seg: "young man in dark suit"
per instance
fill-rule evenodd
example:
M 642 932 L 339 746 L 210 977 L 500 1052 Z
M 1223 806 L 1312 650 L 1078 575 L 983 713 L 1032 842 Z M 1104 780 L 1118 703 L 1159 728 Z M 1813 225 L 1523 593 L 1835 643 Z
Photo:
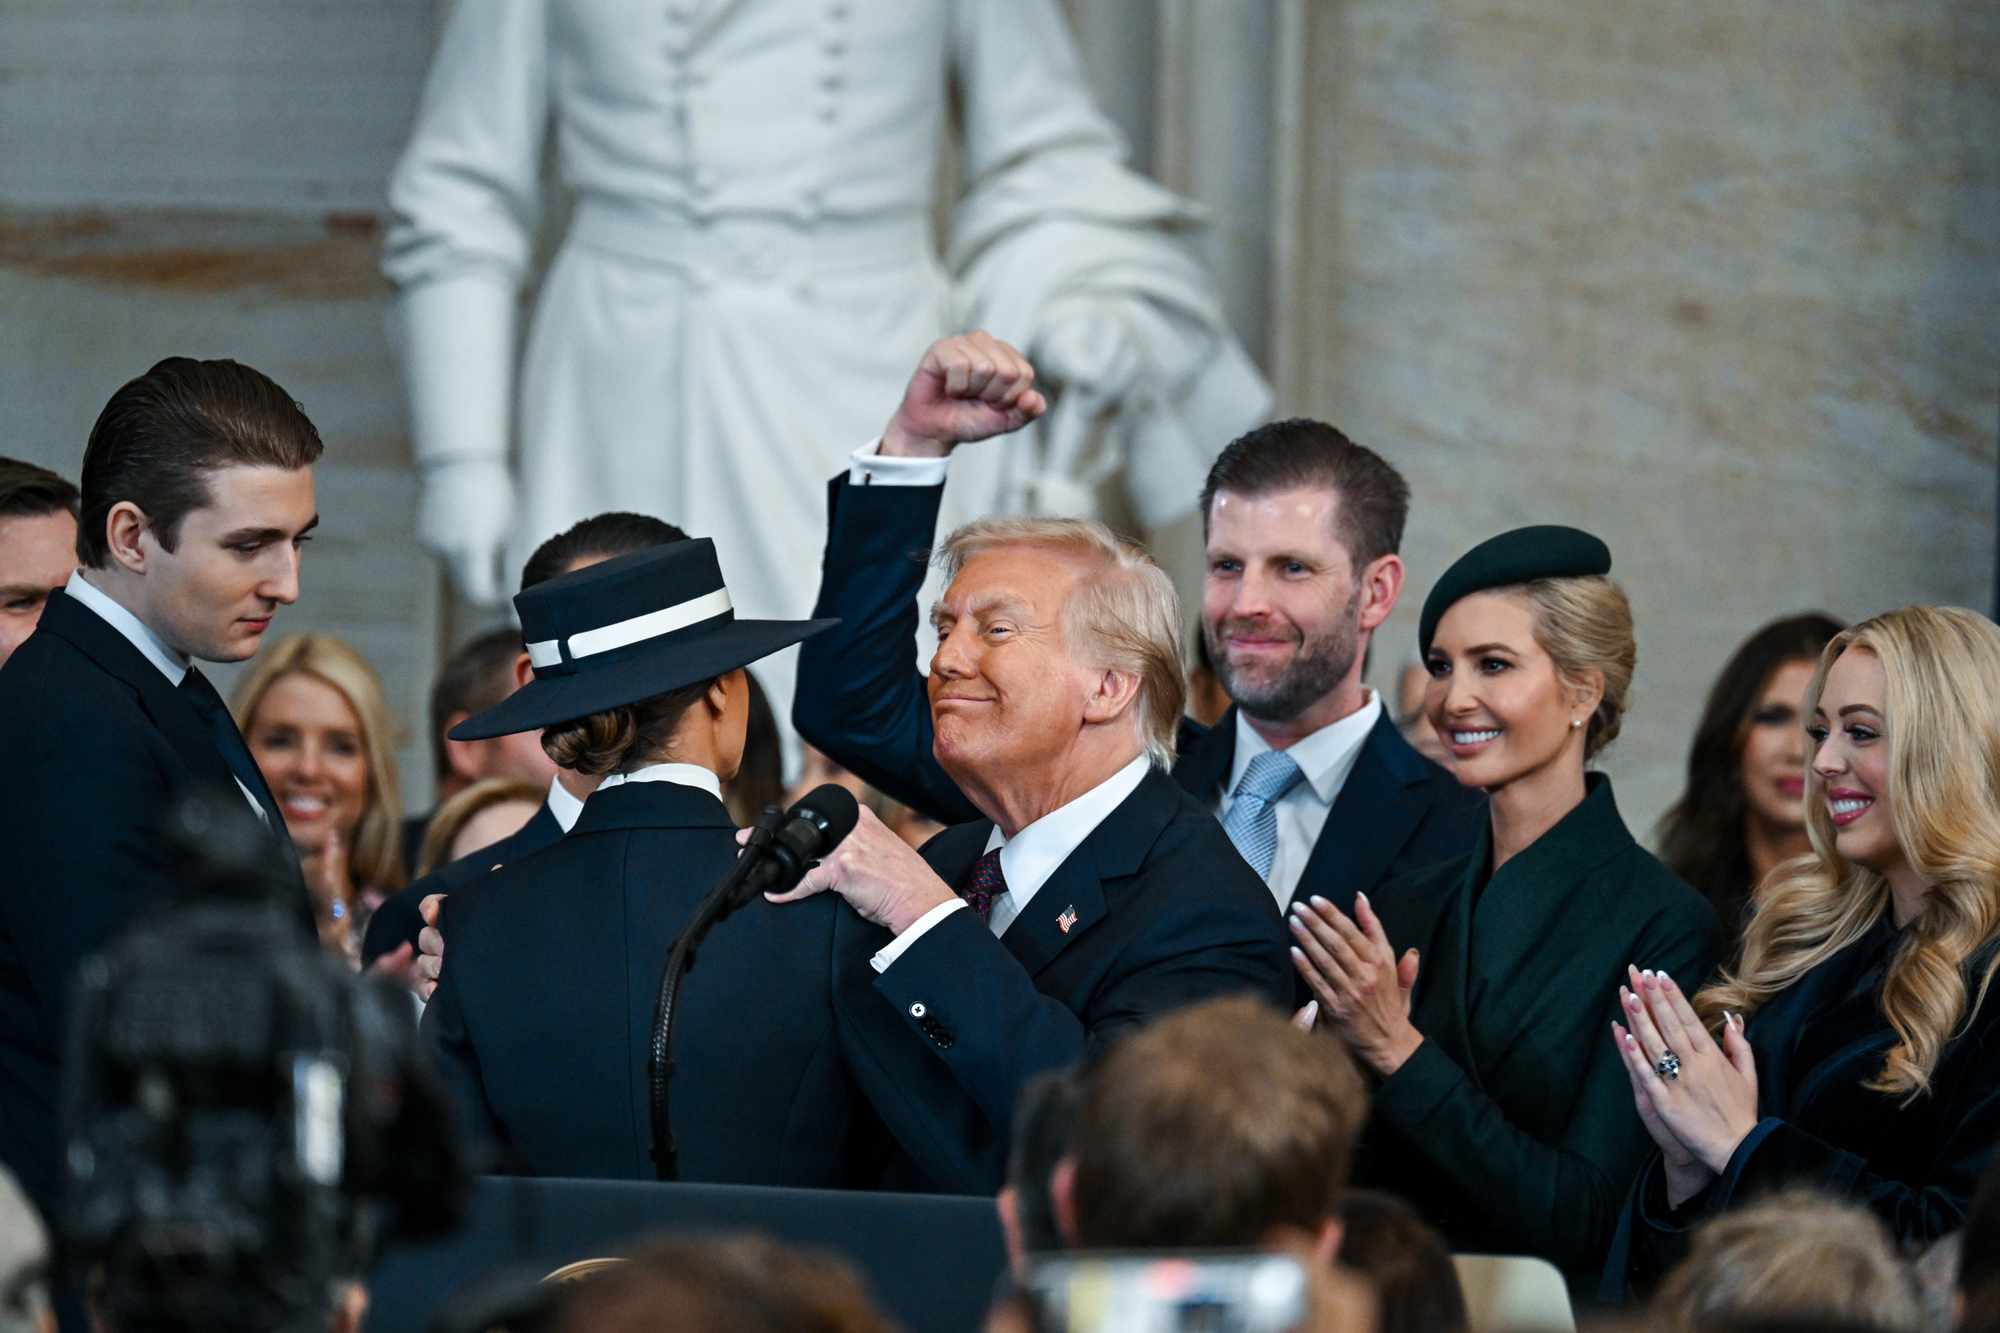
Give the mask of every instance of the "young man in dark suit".
M 92 429 L 83 464 L 76 572 L 47 602 L 35 633 L 0 668 L 0 844 L 8 859 L 7 892 L 0 896 L 0 1155 L 45 1210 L 54 1208 L 60 1157 L 56 1104 L 67 1007 L 76 966 L 176 891 L 176 877 L 152 831 L 175 799 L 201 788 L 222 789 L 247 802 L 273 833 L 273 853 L 293 882 L 301 928 L 311 930 L 312 910 L 276 805 L 221 700 L 194 661 L 239 662 L 255 654 L 277 608 L 298 598 L 301 548 L 317 522 L 312 466 L 323 449 L 315 428 L 288 394 L 264 375 L 234 362 L 170 358 L 117 390 Z
M 1361 675 L 1371 637 L 1393 611 L 1405 577 L 1398 549 L 1408 507 L 1408 485 L 1385 460 L 1324 423 L 1294 419 L 1260 427 L 1227 446 L 1212 469 L 1202 496 L 1208 559 L 1201 615 L 1206 648 L 1233 706 L 1212 729 L 1183 722 L 1174 779 L 1217 816 L 1281 907 L 1306 896 L 1362 891 L 1469 851 L 1482 825 L 1484 798 L 1414 751 Z M 890 795 L 945 821 L 969 819 L 977 809 L 934 757 L 930 719 L 915 662 L 916 606 L 951 452 L 959 445 L 1020 427 L 1021 420 L 937 414 L 953 394 L 991 388 L 995 366 L 1019 353 L 982 333 L 944 340 L 928 351 L 881 440 L 857 452 L 849 473 L 830 484 L 828 543 L 817 615 L 841 617 L 841 626 L 802 648 L 793 721 L 804 738 Z
M 929 1185 L 985 1193 L 999 1186 L 1016 1095 L 1035 1072 L 1067 1063 L 1166 1011 L 1216 995 L 1248 992 L 1282 1004 L 1293 990 L 1284 934 L 1271 899 L 1211 816 L 1169 777 L 1186 688 L 1177 599 L 1168 576 L 1145 554 L 1092 522 L 992 518 L 961 527 L 943 545 L 950 584 L 931 614 L 940 639 L 926 684 L 936 761 L 979 814 L 914 851 L 865 809 L 856 828 L 783 902 L 836 892 L 854 909 L 841 915 L 835 996 L 870 1100 Z M 1026 362 L 1004 345 L 979 335 L 938 344 L 927 356 L 938 392 L 898 413 L 898 423 L 928 438 L 974 438 L 1018 425 L 1042 409 Z
M 425 927 L 422 905 L 429 897 L 446 895 L 484 877 L 490 870 L 548 847 L 575 826 L 585 799 L 598 785 L 597 777 L 557 768 L 543 806 L 518 832 L 419 878 L 382 904 L 371 920 L 361 947 L 364 967 L 408 945 L 415 948 Z M 612 512 L 585 519 L 542 543 L 524 564 L 519 591 L 525 592 L 551 579 L 615 557 L 688 539 L 683 529 L 659 519 L 630 512 Z M 483 707 L 495 705 L 533 679 L 532 665 L 518 633 L 513 634 L 514 647 L 506 667 L 509 687 Z M 427 999 L 436 986 L 442 942 L 436 955 L 417 958 L 411 981 L 418 993 Z M 470 714 L 438 719 L 448 730 Z M 496 740 L 469 743 L 492 746 Z M 528 738 L 539 748 L 538 734 Z

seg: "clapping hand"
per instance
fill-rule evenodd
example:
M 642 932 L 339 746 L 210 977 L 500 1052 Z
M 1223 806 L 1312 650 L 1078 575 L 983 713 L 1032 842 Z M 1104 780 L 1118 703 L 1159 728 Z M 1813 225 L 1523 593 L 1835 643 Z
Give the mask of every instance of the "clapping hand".
M 1294 963 L 1319 1002 L 1318 1017 L 1330 1021 L 1362 1061 L 1384 1078 L 1399 1069 L 1424 1039 L 1410 1021 L 1411 997 L 1420 964 L 1413 948 L 1398 959 L 1364 893 L 1357 895 L 1354 921 L 1321 896 L 1293 905 L 1289 925 L 1297 943 L 1291 950 Z
M 981 330 L 940 339 L 927 349 L 883 435 L 879 450 L 883 456 L 944 457 L 957 445 L 1015 431 L 1041 416 L 1047 407 L 1045 396 L 1034 388 L 1035 370 L 1018 350 Z
M 345 841 L 338 830 L 330 830 L 317 854 L 308 856 L 304 867 L 321 943 L 332 951 L 344 953 L 349 939 L 354 895 L 348 872 Z
M 1670 1204 L 1678 1206 L 1721 1172 L 1758 1119 L 1755 1058 L 1743 1033 L 1741 1016 L 1726 1015 L 1720 1046 L 1709 1035 L 1680 989 L 1665 973 L 1631 968 L 1619 995 L 1629 1026 L 1613 1022 L 1613 1037 L 1626 1066 L 1641 1119 L 1666 1158 Z

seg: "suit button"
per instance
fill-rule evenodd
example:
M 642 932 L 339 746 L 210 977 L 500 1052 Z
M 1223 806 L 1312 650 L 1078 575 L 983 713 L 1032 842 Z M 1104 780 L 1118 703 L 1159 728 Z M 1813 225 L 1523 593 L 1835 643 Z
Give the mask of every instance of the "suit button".
M 927 1008 L 921 1001 L 913 1004 L 909 1007 L 909 1013 L 913 1018 L 922 1019 L 927 1015 Z

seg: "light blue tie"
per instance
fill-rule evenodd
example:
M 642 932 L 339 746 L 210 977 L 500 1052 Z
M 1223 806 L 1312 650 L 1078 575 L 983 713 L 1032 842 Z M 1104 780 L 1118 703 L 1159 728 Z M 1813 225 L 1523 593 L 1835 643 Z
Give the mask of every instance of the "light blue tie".
M 1266 751 L 1251 760 L 1238 784 L 1223 823 L 1224 832 L 1249 865 L 1263 878 L 1268 880 L 1277 848 L 1277 825 L 1275 804 L 1304 776 L 1295 761 L 1284 751 Z

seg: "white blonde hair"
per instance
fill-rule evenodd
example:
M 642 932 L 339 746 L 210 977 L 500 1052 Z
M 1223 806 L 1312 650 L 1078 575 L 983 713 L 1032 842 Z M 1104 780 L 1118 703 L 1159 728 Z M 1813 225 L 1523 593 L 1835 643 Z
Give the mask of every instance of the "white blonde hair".
M 1118 537 L 1102 523 L 1089 520 L 1014 517 L 980 519 L 956 529 L 937 548 L 936 561 L 948 578 L 955 578 L 972 557 L 1001 548 L 1032 548 L 1076 559 L 1091 566 L 1061 610 L 1061 627 L 1066 648 L 1092 666 L 1136 677 L 1138 685 L 1134 711 L 1148 758 L 1159 768 L 1170 768 L 1175 758 L 1178 727 L 1186 701 L 1186 677 L 1178 597 L 1169 577 L 1141 547 Z

